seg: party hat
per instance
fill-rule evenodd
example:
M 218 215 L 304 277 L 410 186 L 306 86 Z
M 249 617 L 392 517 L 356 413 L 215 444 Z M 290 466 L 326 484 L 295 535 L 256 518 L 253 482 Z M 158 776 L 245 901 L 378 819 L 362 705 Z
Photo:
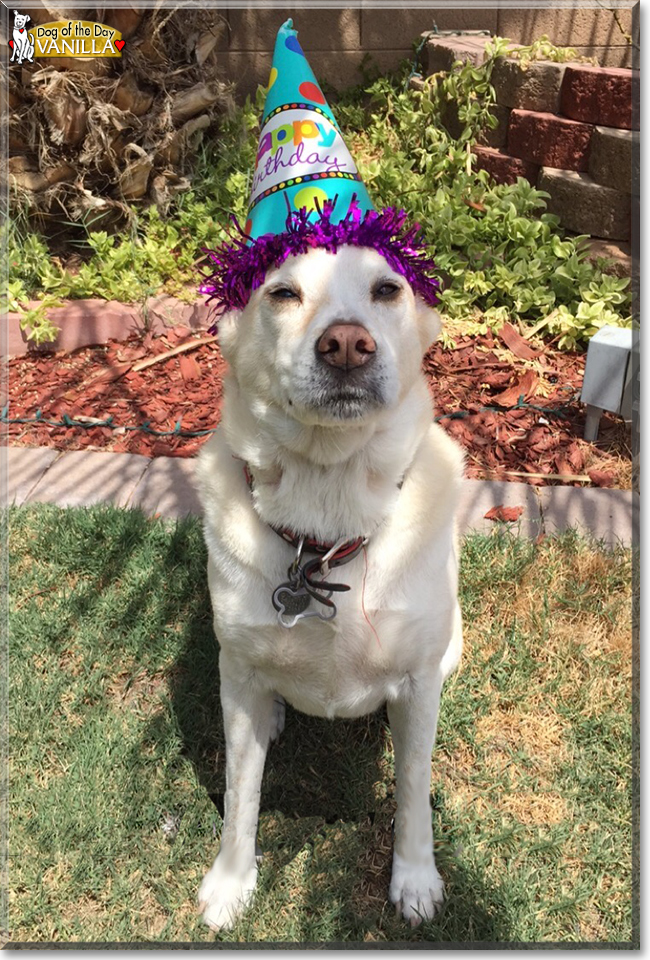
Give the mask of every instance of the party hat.
M 330 108 L 300 46 L 291 18 L 281 26 L 277 37 L 264 112 L 245 232 L 253 239 L 267 233 L 281 233 L 284 229 L 288 212 L 306 210 L 316 218 L 318 207 L 337 197 L 337 209 L 341 220 L 347 211 L 353 194 L 362 212 L 374 208 Z
M 377 213 L 326 99 L 308 63 L 290 18 L 280 27 L 276 41 L 254 171 L 247 219 L 244 228 L 232 217 L 237 233 L 215 251 L 206 251 L 215 269 L 199 290 L 219 303 L 218 314 L 245 306 L 253 290 L 262 284 L 269 268 L 280 265 L 288 256 L 307 252 L 312 247 L 322 247 L 333 253 L 342 245 L 372 247 L 384 256 L 390 267 L 400 273 L 429 304 L 436 304 L 438 281 L 428 275 L 434 266 L 425 252 L 423 243 L 417 239 L 419 225 L 405 229 L 406 212 L 389 208 Z

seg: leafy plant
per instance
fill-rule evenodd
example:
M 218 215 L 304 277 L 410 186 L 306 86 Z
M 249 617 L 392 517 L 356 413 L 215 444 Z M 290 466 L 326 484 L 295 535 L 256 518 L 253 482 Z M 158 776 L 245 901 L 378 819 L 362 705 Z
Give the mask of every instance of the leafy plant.
M 572 349 L 584 344 L 602 324 L 631 325 L 629 281 L 610 277 L 588 259 L 587 237 L 568 237 L 556 217 L 546 211 L 547 194 L 520 177 L 514 185 L 494 185 L 485 171 L 475 171 L 471 148 L 482 129 L 496 122 L 490 113 L 495 97 L 490 80 L 495 61 L 509 51 L 508 42 L 497 37 L 486 45 L 486 58 L 481 67 L 459 62 L 449 74 L 436 74 L 426 80 L 423 91 L 403 90 L 393 78 L 381 78 L 370 89 L 371 114 L 363 127 L 349 121 L 346 131 L 363 177 L 369 185 L 378 205 L 399 203 L 421 224 L 439 268 L 449 280 L 442 295 L 441 309 L 452 318 L 467 321 L 468 331 L 501 325 L 505 319 L 521 321 L 557 338 L 559 348 Z M 444 119 L 451 104 L 464 127 L 456 140 L 445 130 Z M 544 39 L 526 51 L 528 59 L 554 53 Z
M 573 62 L 581 62 L 599 65 L 596 57 L 587 57 L 580 55 L 574 47 L 559 47 L 552 43 L 547 35 L 543 35 L 529 46 L 510 46 L 512 42 L 508 40 L 507 56 L 518 59 L 524 70 L 531 61 L 544 60 L 560 63 Z
M 445 282 L 440 308 L 451 318 L 466 322 L 468 333 L 515 320 L 555 338 L 562 349 L 581 347 L 602 324 L 631 325 L 629 281 L 610 277 L 587 258 L 586 237 L 567 237 L 557 218 L 546 210 L 547 194 L 520 178 L 515 185 L 495 185 L 484 171 L 476 171 L 472 146 L 483 129 L 497 124 L 491 110 L 496 99 L 490 76 L 499 57 L 513 54 L 506 39 L 494 38 L 487 44 L 484 64 L 456 63 L 451 72 L 427 78 L 422 92 L 403 88 L 410 64 L 399 75 L 371 80 L 366 66 L 365 84 L 343 94 L 334 107 L 361 174 L 377 206 L 400 205 L 421 225 Z M 111 236 L 103 231 L 87 231 L 83 265 L 75 272 L 49 257 L 46 243 L 33 233 L 21 233 L 15 224 L 8 232 L 9 306 L 22 312 L 22 322 L 36 341 L 51 339 L 53 326 L 47 319 L 47 308 L 68 298 L 95 297 L 145 303 L 148 296 L 158 291 L 191 300 L 195 295 L 203 249 L 212 247 L 225 237 L 231 214 L 244 223 L 265 92 L 260 87 L 257 97 L 224 119 L 217 139 L 199 152 L 191 189 L 180 195 L 164 219 L 155 206 L 132 210 L 133 228 L 129 236 Z M 523 64 L 542 56 L 560 61 L 567 55 L 544 38 L 517 52 Z M 462 128 L 456 140 L 445 128 L 445 117 L 453 107 Z M 36 310 L 25 307 L 30 297 L 41 300 Z

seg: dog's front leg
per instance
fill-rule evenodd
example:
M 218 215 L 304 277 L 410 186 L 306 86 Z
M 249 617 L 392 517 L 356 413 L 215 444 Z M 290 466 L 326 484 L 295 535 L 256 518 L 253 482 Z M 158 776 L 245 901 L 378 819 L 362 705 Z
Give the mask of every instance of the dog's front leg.
M 431 758 L 435 737 L 442 679 L 438 671 L 435 676 L 412 678 L 400 696 L 387 704 L 395 757 L 396 791 L 397 808 L 395 819 L 393 866 L 389 895 L 391 900 L 414 927 L 423 919 L 433 917 L 444 898 L 444 885 L 435 865 L 430 800 Z
M 207 924 L 215 930 L 232 926 L 251 900 L 257 878 L 256 840 L 262 776 L 272 725 L 274 706 L 274 695 L 259 689 L 250 677 L 242 678 L 241 671 L 234 670 L 222 652 L 220 659 L 221 681 L 221 697 L 226 743 L 226 779 L 225 812 L 219 853 L 203 881 L 198 893 L 199 907 Z

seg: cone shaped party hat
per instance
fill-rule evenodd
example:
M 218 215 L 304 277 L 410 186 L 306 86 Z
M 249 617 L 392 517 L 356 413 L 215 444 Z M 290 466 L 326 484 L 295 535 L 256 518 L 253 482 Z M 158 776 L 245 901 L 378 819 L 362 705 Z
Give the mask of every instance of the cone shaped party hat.
M 374 209 L 330 108 L 303 53 L 290 19 L 278 30 L 252 186 L 248 218 L 245 230 L 252 238 L 268 233 L 279 233 L 284 230 L 288 212 L 306 209 L 314 218 L 318 208 L 337 197 L 337 213 L 340 219 L 344 218 L 354 194 L 361 212 Z
M 372 247 L 385 257 L 390 267 L 406 278 L 416 292 L 432 305 L 437 302 L 438 281 L 428 275 L 434 266 L 417 237 L 419 226 L 405 228 L 406 212 L 392 208 L 376 212 L 328 103 L 306 59 L 290 19 L 281 26 L 277 36 L 253 178 L 247 220 L 243 229 L 232 217 L 237 233 L 217 250 L 207 251 L 214 269 L 199 290 L 218 302 L 218 314 L 245 306 L 253 290 L 261 285 L 268 269 L 279 266 L 288 256 L 304 253 L 316 246 L 335 252 L 342 245 Z

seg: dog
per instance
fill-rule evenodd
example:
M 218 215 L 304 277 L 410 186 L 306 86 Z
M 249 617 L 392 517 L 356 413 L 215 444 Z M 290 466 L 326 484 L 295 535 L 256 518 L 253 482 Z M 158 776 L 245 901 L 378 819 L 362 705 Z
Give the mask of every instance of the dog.
M 219 651 L 220 691 L 226 741 L 225 813 L 219 852 L 197 892 L 203 920 L 215 930 L 231 927 L 252 899 L 257 875 L 256 839 L 262 778 L 267 748 L 283 730 L 285 701 L 304 713 L 320 717 L 361 717 L 386 704 L 395 754 L 396 806 L 390 899 L 412 925 L 434 916 L 445 890 L 434 860 L 430 799 L 431 764 L 441 687 L 462 656 L 462 621 L 457 597 L 458 561 L 454 515 L 464 466 L 461 450 L 433 420 L 431 398 L 422 371 L 422 357 L 440 331 L 440 318 L 376 250 L 348 245 L 333 253 L 320 248 L 292 257 L 270 270 L 243 310 L 228 313 L 219 322 L 220 347 L 227 363 L 221 424 L 198 456 L 196 474 L 208 554 L 208 579 Z
M 10 62 L 16 61 L 20 65 L 24 60 L 33 63 L 34 53 L 34 38 L 27 33 L 26 24 L 32 18 L 28 15 L 20 15 L 17 10 L 14 10 L 13 45 L 13 50 Z

